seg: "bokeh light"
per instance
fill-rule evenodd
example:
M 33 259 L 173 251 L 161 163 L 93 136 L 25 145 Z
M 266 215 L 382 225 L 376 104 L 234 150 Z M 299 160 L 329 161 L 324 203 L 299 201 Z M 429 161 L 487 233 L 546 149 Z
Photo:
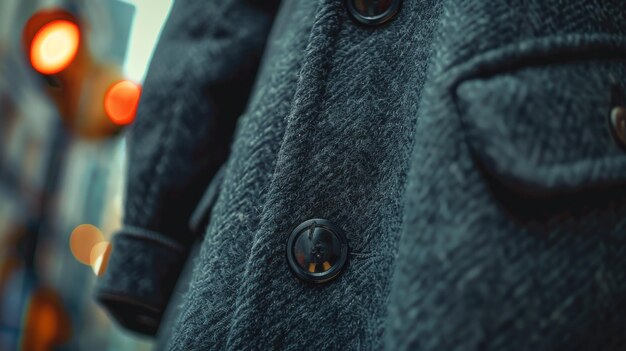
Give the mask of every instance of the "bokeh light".
M 105 111 L 105 94 L 121 80 L 142 83 L 172 0 L 41 1 L 0 0 L 0 140 L 0 167 L 7 166 L 0 179 L 0 350 L 32 350 L 149 351 L 155 347 L 150 338 L 137 338 L 114 324 L 94 298 L 94 288 L 107 274 L 109 259 L 118 248 L 111 240 L 111 236 L 122 224 L 126 155 L 126 140 L 118 133 L 133 122 L 134 112 L 126 114 L 119 104 L 109 104 L 110 117 Z M 133 111 L 141 88 L 125 83 L 135 100 L 120 104 Z
M 66 68 L 73 60 L 77 54 L 80 40 L 80 31 L 76 24 L 66 20 L 57 20 L 49 23 L 42 27 L 36 34 L 32 41 L 30 48 L 30 57 L 31 63 L 34 69 L 43 74 L 54 74 L 59 72 Z
M 39 345 L 44 346 L 52 345 L 59 332 L 58 320 L 59 320 L 57 307 L 48 303 L 41 303 L 37 304 L 33 304 L 30 309 L 30 320 L 32 320 L 33 330 L 37 333 L 31 337 L 37 340 Z
M 70 249 L 75 258 L 80 262 L 86 265 L 91 265 L 91 252 L 95 245 L 104 241 L 104 237 L 101 231 L 96 227 L 90 224 L 81 224 L 72 231 L 70 238 Z
M 126 125 L 132 123 L 135 117 L 136 111 L 139 101 L 141 93 L 141 88 L 138 84 L 125 80 L 116 83 L 109 88 L 104 97 L 104 106 L 106 114 L 112 122 L 118 125 Z
M 22 344 L 20 350 L 55 350 L 69 339 L 72 333 L 71 327 L 68 323 L 68 315 L 59 296 L 54 290 L 47 287 L 40 287 L 31 294 L 28 303 L 27 312 L 24 317 L 25 329 L 22 338 Z
M 109 241 L 103 241 L 93 246 L 90 255 L 90 264 L 94 272 L 98 276 L 102 276 L 106 270 L 112 246 Z

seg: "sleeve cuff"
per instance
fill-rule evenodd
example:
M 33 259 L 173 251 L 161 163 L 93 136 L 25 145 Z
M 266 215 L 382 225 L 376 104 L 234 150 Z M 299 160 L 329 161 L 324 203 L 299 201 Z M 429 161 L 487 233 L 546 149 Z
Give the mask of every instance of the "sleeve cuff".
M 112 238 L 112 250 L 106 271 L 102 277 L 97 280 L 95 291 L 95 298 L 119 324 L 126 328 L 139 333 L 149 335 L 156 335 L 161 318 L 185 261 L 187 254 L 186 248 L 164 235 L 141 228 L 125 227 Z

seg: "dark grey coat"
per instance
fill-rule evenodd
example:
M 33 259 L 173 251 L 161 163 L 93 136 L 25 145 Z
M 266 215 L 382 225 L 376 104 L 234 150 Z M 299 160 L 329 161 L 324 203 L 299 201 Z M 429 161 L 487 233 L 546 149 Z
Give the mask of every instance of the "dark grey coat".
M 124 327 L 154 335 L 160 320 L 159 340 L 163 347 L 174 350 L 276 349 L 553 350 L 626 350 L 626 155 L 612 136 L 608 117 L 612 107 L 626 104 L 626 5 L 623 0 L 404 0 L 396 17 L 382 26 L 366 27 L 352 19 L 343 0 L 284 0 L 282 4 L 261 0 L 177 0 L 150 68 L 136 122 L 129 136 L 129 168 L 124 228 L 115 237 L 109 266 L 96 291 L 97 298 Z M 324 284 L 307 284 L 292 274 L 285 259 L 286 241 L 293 228 L 310 218 L 326 218 L 345 231 L 349 244 L 348 267 L 337 279 Z M 191 278 L 183 283 L 185 295 L 171 294 L 191 246 L 202 238 L 200 252 L 193 260 Z

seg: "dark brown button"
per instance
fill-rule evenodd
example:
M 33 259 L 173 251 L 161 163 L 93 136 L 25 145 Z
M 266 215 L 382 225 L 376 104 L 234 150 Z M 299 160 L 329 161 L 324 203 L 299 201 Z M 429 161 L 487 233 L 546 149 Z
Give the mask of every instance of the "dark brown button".
M 292 271 L 301 279 L 309 282 L 320 283 L 326 282 L 337 276 L 343 269 L 346 265 L 348 248 L 346 238 L 342 230 L 327 220 L 321 219 L 312 219 L 304 222 L 294 229 L 289 237 L 286 250 L 288 263 Z
M 401 0 L 346 0 L 346 5 L 353 18 L 363 24 L 370 25 L 379 25 L 388 21 L 396 15 L 400 7 Z
M 612 109 L 610 116 L 610 120 L 613 133 L 615 139 L 622 147 L 626 147 L 626 107 L 621 106 L 617 106 Z

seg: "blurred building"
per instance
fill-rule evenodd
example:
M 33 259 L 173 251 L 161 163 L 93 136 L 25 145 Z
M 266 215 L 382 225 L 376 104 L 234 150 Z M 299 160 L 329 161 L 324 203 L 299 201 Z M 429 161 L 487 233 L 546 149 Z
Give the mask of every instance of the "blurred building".
M 140 13 L 142 1 L 100 0 L 67 1 L 49 0 L 1 0 L 0 5 L 0 350 L 149 350 L 153 347 L 150 341 L 125 332 L 111 322 L 107 315 L 93 302 L 92 289 L 96 276 L 91 268 L 78 262 L 72 254 L 69 244 L 71 231 L 80 224 L 88 223 L 97 226 L 107 238 L 120 226 L 124 176 L 124 147 L 123 132 L 96 140 L 81 138 L 64 124 L 57 107 L 45 92 L 46 80 L 32 69 L 22 44 L 22 31 L 29 18 L 40 9 L 58 7 L 67 9 L 82 19 L 89 38 L 89 48 L 96 58 L 118 66 L 123 74 L 135 80 L 142 80 L 148 59 L 171 1 L 161 1 L 157 13 Z M 139 46 L 129 45 L 138 32 L 150 32 L 150 39 Z M 134 50 L 134 59 L 127 56 L 129 46 Z M 141 28 L 137 27 L 137 18 L 143 18 Z

